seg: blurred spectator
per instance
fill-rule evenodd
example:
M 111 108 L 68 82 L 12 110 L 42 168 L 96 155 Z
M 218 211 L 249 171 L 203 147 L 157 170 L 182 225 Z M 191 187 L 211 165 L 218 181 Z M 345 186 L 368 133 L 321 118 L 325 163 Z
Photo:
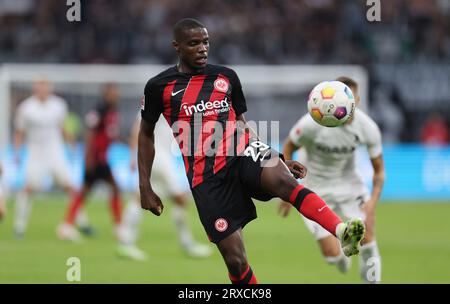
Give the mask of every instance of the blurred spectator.
M 399 141 L 401 137 L 402 132 L 405 122 L 402 111 L 399 107 L 395 105 L 393 99 L 393 95 L 390 89 L 385 86 L 381 85 L 375 89 L 373 96 L 373 105 L 370 110 L 370 115 L 373 119 L 377 121 L 383 133 L 383 141 L 389 143 L 394 143 Z
M 381 1 L 381 22 L 368 22 L 366 18 L 367 6 L 366 1 L 350 0 L 287 0 L 283 1 L 263 0 L 192 0 L 188 1 L 170 0 L 82 0 L 81 22 L 68 22 L 66 18 L 67 6 L 66 1 L 54 0 L 0 0 L 0 62 L 111 63 L 133 63 L 174 64 L 176 57 L 171 49 L 172 27 L 179 19 L 187 17 L 197 18 L 207 25 L 211 38 L 209 62 L 223 64 L 357 64 L 366 66 L 370 72 L 374 67 L 383 65 L 384 72 L 381 77 L 371 72 L 370 78 L 379 78 L 386 83 L 394 83 L 403 104 L 389 103 L 381 87 L 373 103 L 375 120 L 383 126 L 384 138 L 389 141 L 420 139 L 420 129 L 417 125 L 412 104 L 419 104 L 426 112 L 435 104 L 450 101 L 442 98 L 449 95 L 446 81 L 450 74 L 450 0 L 397 0 Z M 450 111 L 443 112 L 445 119 L 450 120 Z M 426 70 L 416 63 L 430 65 Z M 377 92 L 377 85 L 370 88 Z M 407 68 L 399 69 L 404 63 Z M 416 70 L 409 69 L 415 64 Z M 437 65 L 440 69 L 435 74 Z
M 428 145 L 445 145 L 449 143 L 449 130 L 447 126 L 445 121 L 439 113 L 433 111 L 429 116 L 423 126 L 421 136 L 421 142 Z
M 234 0 L 187 1 L 169 0 L 135 0 L 131 1 L 107 0 L 82 1 L 82 21 L 71 23 L 66 21 L 67 1 L 42 0 L 38 1 L 24 0 L 1 0 L 0 5 L 0 57 L 3 61 L 28 62 L 36 60 L 54 62 L 91 62 L 124 63 L 137 62 L 170 63 L 174 60 L 173 53 L 169 52 L 172 26 L 178 19 L 189 16 L 201 19 L 210 29 L 213 61 L 228 64 L 251 63 L 286 64 L 293 63 L 355 63 L 364 64 L 376 62 L 412 62 L 423 60 L 448 60 L 450 56 L 449 6 L 447 0 L 394 0 L 382 2 L 382 22 L 369 23 L 365 19 L 367 7 L 364 2 L 356 1 L 307 0 L 285 1 L 257 0 L 238 1 Z

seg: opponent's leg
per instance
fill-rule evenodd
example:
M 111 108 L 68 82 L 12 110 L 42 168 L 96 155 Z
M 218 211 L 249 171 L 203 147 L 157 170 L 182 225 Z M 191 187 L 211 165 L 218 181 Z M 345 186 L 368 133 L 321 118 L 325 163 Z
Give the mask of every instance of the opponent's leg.
M 345 273 L 350 269 L 351 265 L 351 259 L 343 254 L 343 253 L 338 240 L 332 236 L 328 236 L 317 241 L 319 245 L 321 251 L 327 263 L 332 264 L 330 265 L 335 265 L 340 272 Z
M 251 268 L 248 264 L 242 235 L 242 230 L 238 229 L 230 235 L 216 244 L 223 258 L 228 269 L 230 281 L 234 284 L 257 284 L 256 278 Z
M 111 187 L 112 193 L 112 195 L 110 201 L 110 206 L 114 222 L 116 226 L 116 234 L 117 232 L 118 226 L 120 225 L 121 221 L 121 209 L 122 207 L 120 195 L 120 190 L 114 178 L 110 169 L 108 169 L 108 174 L 105 180 Z
M 182 248 L 189 256 L 199 258 L 207 257 L 211 255 L 211 249 L 208 245 L 201 244 L 194 240 L 191 230 L 188 224 L 187 215 L 187 202 L 186 195 L 182 194 L 174 194 L 171 198 L 175 204 L 172 209 L 172 218 L 177 232 L 178 238 Z
M 124 258 L 128 258 L 139 261 L 146 261 L 148 258 L 147 254 L 141 250 L 136 246 L 136 242 L 138 237 L 139 230 L 139 226 L 142 216 L 142 210 L 140 207 L 139 198 L 139 194 L 135 193 L 126 206 L 124 212 L 122 221 L 118 229 L 118 235 L 117 235 L 119 243 L 117 250 L 118 255 Z
M 23 237 L 27 227 L 28 221 L 31 211 L 32 206 L 30 200 L 29 202 L 29 197 L 32 191 L 30 187 L 26 186 L 24 189 L 20 190 L 17 194 L 15 205 L 14 231 L 16 237 L 21 238 Z
M 60 239 L 64 240 L 68 240 L 78 242 L 81 240 L 81 236 L 75 228 L 74 225 L 75 220 L 83 204 L 85 198 L 90 191 L 91 187 L 91 183 L 84 183 L 81 190 L 77 193 L 75 193 L 69 205 L 67 213 L 64 222 L 57 227 L 57 234 Z
M 350 256 L 358 253 L 359 244 L 364 235 L 364 225 L 361 219 L 353 219 L 345 223 L 335 214 L 317 194 L 297 183 L 296 179 L 292 175 L 286 165 L 280 160 L 273 166 L 268 166 L 263 168 L 261 176 L 261 185 L 265 191 L 291 203 L 299 212 L 307 218 L 316 222 L 341 241 L 341 245 L 346 256 Z

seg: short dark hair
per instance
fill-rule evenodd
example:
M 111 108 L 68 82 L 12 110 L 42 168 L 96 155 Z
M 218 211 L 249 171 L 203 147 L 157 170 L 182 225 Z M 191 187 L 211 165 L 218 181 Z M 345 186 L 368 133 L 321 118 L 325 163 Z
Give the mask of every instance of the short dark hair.
M 173 38 L 175 41 L 179 41 L 183 38 L 184 31 L 192 29 L 201 28 L 206 28 L 204 24 L 197 20 L 192 18 L 187 18 L 179 20 L 174 26 L 173 31 Z
M 358 89 L 358 83 L 354 80 L 351 78 L 344 76 L 340 76 L 342 77 L 338 77 L 336 80 L 341 82 L 350 87 L 352 87 L 356 89 Z

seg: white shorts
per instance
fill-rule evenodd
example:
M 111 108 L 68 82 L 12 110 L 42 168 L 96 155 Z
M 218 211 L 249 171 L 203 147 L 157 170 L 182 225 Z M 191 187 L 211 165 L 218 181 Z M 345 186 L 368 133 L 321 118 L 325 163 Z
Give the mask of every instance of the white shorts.
M 153 164 L 151 176 L 151 182 L 153 190 L 162 198 L 172 197 L 184 194 L 187 192 L 180 184 L 179 177 L 177 173 L 179 171 L 175 168 L 174 161 L 170 154 L 163 153 L 159 152 L 161 153 L 156 153 L 155 158 Z
M 343 220 L 347 220 L 351 218 L 359 218 L 365 221 L 365 214 L 361 207 L 364 202 L 368 199 L 367 195 L 363 195 L 356 197 L 350 197 L 344 202 L 341 201 L 337 202 L 333 200 L 333 198 L 322 197 L 326 202 L 329 207 Z M 331 236 L 331 234 L 321 226 L 315 222 L 308 219 L 302 216 L 308 229 L 314 236 L 316 240 L 319 240 L 329 236 Z
M 51 149 L 46 150 L 30 149 L 28 155 L 25 166 L 25 184 L 35 190 L 43 189 L 42 188 L 47 177 L 52 177 L 54 182 L 63 187 L 72 185 L 69 168 L 62 148 L 58 149 Z

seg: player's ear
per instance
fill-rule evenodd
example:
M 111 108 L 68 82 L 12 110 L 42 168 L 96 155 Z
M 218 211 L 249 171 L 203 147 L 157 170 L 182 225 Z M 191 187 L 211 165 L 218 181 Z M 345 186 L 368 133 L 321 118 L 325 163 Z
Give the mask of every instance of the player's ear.
M 179 47 L 180 49 L 179 43 L 175 40 L 172 41 L 172 46 L 173 46 L 177 53 L 179 53 Z

